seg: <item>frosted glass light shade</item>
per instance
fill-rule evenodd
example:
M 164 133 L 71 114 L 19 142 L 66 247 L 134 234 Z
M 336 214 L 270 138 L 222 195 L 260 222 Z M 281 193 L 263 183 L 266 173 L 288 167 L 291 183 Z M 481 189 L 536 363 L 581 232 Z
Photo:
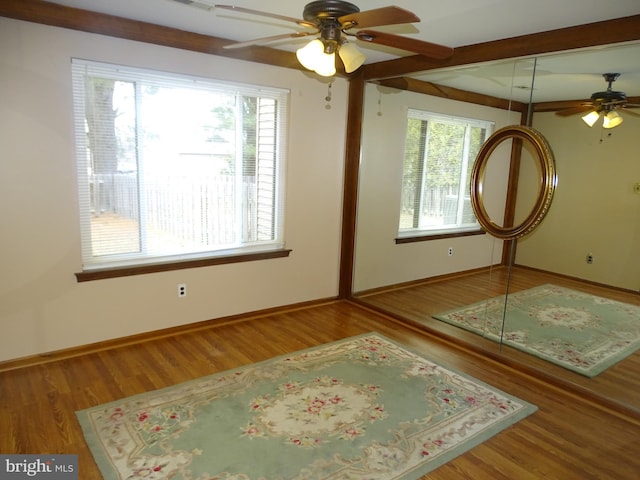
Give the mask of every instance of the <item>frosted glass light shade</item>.
M 296 55 L 299 61 L 304 67 L 317 73 L 322 76 L 332 76 L 336 74 L 335 63 L 335 53 L 327 54 L 324 51 L 324 45 L 320 39 L 315 39 L 310 42 L 296 51 Z
M 599 112 L 595 111 L 592 111 L 586 115 L 583 116 L 582 119 L 589 127 L 592 127 L 599 118 Z
M 324 55 L 324 46 L 321 40 L 315 39 L 310 42 L 296 51 L 296 55 L 301 65 L 310 70 L 315 70 L 317 60 L 320 55 Z
M 366 56 L 357 48 L 355 44 L 349 43 L 343 43 L 340 47 L 338 52 L 341 59 L 345 67 L 345 72 L 350 73 L 356 70 L 365 62 Z
M 329 77 L 335 75 L 336 71 L 335 64 L 335 54 L 333 53 L 330 54 L 322 53 L 322 55 L 318 57 L 316 64 L 315 72 L 322 76 Z
M 613 110 L 606 114 L 603 120 L 603 128 L 613 128 L 619 125 L 623 122 L 623 118 L 617 111 Z

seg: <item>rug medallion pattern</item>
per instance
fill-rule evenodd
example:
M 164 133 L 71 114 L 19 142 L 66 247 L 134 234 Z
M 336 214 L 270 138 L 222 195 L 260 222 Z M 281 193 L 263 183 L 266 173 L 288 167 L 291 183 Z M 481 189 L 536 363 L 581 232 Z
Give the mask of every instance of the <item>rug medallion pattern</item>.
M 547 284 L 509 295 L 505 306 L 505 296 L 497 297 L 433 316 L 438 319 L 471 331 L 539 357 L 588 377 L 593 377 L 640 348 L 640 306 L 624 303 L 551 284 Z
M 535 411 L 534 406 L 469 377 L 432 362 L 377 334 L 371 333 L 318 347 L 77 412 L 86 439 L 105 479 L 160 479 L 209 480 L 380 479 L 416 479 Z

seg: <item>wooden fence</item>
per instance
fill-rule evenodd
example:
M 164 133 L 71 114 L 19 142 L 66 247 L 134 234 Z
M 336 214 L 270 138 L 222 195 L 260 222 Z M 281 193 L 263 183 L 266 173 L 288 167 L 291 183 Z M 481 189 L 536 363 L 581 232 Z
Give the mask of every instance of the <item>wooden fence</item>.
M 103 175 L 93 175 L 90 179 L 90 192 L 93 215 L 109 213 L 141 223 L 147 231 L 159 231 L 185 242 L 208 245 L 223 245 L 241 241 L 251 241 L 256 239 L 256 186 L 254 177 L 245 177 L 239 186 L 234 176 L 227 175 L 209 176 L 164 175 L 145 176 L 143 190 L 139 189 L 138 175 L 133 172 Z
M 430 219 L 430 222 L 447 225 L 456 223 L 457 219 L 458 207 L 457 185 L 452 185 L 441 187 L 430 187 L 423 193 L 422 202 L 422 216 Z M 402 192 L 401 203 L 401 213 L 409 218 L 412 216 L 415 208 L 415 189 L 411 188 L 404 188 Z M 472 210 L 469 196 L 465 196 L 461 219 L 459 219 L 462 224 L 475 223 L 475 217 Z

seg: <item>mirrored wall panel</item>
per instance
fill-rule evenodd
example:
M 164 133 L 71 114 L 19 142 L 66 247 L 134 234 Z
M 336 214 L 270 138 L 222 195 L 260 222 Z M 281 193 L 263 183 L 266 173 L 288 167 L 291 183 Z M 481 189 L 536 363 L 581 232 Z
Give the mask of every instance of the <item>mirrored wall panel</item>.
M 481 349 L 505 361 L 518 363 L 640 412 L 640 253 L 640 163 L 637 152 L 637 138 L 640 126 L 640 74 L 640 44 L 623 44 L 524 59 L 433 71 L 366 87 L 361 158 L 353 290 L 359 300 L 420 326 Z M 546 138 L 554 157 L 557 183 L 549 211 L 533 231 L 513 241 L 493 237 L 464 216 L 466 191 L 455 182 L 470 182 L 464 173 L 468 165 L 451 161 L 452 150 L 474 152 L 473 133 L 467 146 L 444 145 L 435 124 L 468 120 L 471 132 L 479 120 L 490 124 L 485 134 L 509 125 L 528 124 Z M 525 219 L 540 192 L 540 166 L 525 146 L 514 161 L 514 148 L 507 142 L 495 151 L 487 167 L 483 198 L 492 219 L 502 225 L 513 225 Z M 442 170 L 445 163 L 452 163 L 448 178 L 424 178 L 433 169 Z M 590 127 L 581 117 L 596 110 L 598 120 Z M 618 73 L 610 86 L 606 74 Z

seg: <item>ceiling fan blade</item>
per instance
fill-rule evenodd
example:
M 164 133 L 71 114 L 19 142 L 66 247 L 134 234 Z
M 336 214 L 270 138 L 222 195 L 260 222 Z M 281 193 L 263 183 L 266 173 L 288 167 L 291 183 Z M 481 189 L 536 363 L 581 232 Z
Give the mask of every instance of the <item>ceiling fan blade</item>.
M 282 15 L 266 12 L 256 10 L 242 7 L 227 5 L 215 5 L 215 8 L 250 14 L 267 17 L 284 21 L 288 22 L 292 22 L 304 27 L 311 28 L 316 28 L 316 25 L 310 22 L 304 20 Z
M 307 36 L 319 33 L 317 32 L 298 32 L 283 34 L 260 38 L 252 40 L 242 42 L 238 42 L 229 44 L 223 46 L 224 49 L 231 49 L 242 48 L 257 45 L 262 45 L 268 43 L 286 39 L 291 38 L 298 38 Z
M 622 105 L 626 103 L 626 100 L 611 100 L 613 101 L 594 102 L 599 105 L 607 107 L 615 107 L 619 105 Z
M 451 57 L 454 51 L 453 48 L 437 44 L 414 39 L 406 37 L 388 33 L 369 30 L 361 30 L 355 34 L 358 39 L 362 41 L 374 43 L 392 47 L 416 53 L 430 58 L 441 59 L 445 59 Z
M 624 108 L 620 110 L 624 113 L 622 114 L 628 114 L 636 117 L 640 117 L 640 113 L 627 109 L 629 108 Z M 640 107 L 639 105 L 638 107 Z
M 595 109 L 593 108 L 596 108 L 592 105 L 584 105 L 586 106 L 582 106 L 561 110 L 554 113 L 559 116 L 570 116 L 588 112 Z
M 385 25 L 391 25 L 420 22 L 420 20 L 414 13 L 396 6 L 390 6 L 381 8 L 368 10 L 352 14 L 348 14 L 338 18 L 338 20 L 344 29 L 355 28 L 367 28 Z

